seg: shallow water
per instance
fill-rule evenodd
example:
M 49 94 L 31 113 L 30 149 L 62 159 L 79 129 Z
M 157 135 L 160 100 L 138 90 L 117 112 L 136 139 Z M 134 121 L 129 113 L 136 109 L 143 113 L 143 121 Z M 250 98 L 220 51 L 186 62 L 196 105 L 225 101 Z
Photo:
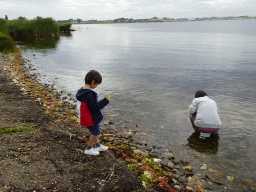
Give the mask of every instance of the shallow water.
M 221 180 L 239 191 L 245 185 L 246 189 L 251 190 L 253 185 L 248 183 L 256 181 L 255 174 L 256 164 L 254 160 L 256 156 L 256 134 L 255 127 L 256 105 L 255 99 L 256 91 L 256 20 L 240 20 L 238 21 L 215 21 L 164 23 L 145 23 L 94 25 L 73 25 L 72 28 L 77 30 L 70 36 L 63 36 L 59 39 L 54 39 L 50 46 L 38 46 L 34 49 L 23 44 L 20 45 L 23 57 L 29 59 L 37 70 L 33 71 L 41 74 L 40 80 L 44 83 L 54 84 L 59 91 L 63 90 L 70 93 L 72 98 L 75 98 L 75 93 L 83 84 L 84 75 L 91 69 L 99 70 L 103 77 L 103 83 L 95 90 L 101 99 L 108 94 L 112 95 L 111 103 L 103 110 L 112 114 L 111 118 L 115 120 L 116 127 L 122 132 L 129 130 L 138 130 L 136 136 L 141 142 L 146 143 L 150 146 L 159 146 L 163 147 L 159 152 L 163 153 L 168 149 L 174 152 L 177 158 L 187 159 L 193 167 L 199 171 L 201 166 L 206 163 L 209 168 L 225 173 Z M 205 90 L 218 104 L 221 112 L 222 128 L 219 132 L 219 139 L 209 139 L 207 134 L 200 137 L 195 136 L 189 119 L 187 109 L 193 99 L 195 92 L 200 89 Z M 227 176 L 234 176 L 234 181 L 228 181 Z M 193 143 L 197 142 L 198 146 Z

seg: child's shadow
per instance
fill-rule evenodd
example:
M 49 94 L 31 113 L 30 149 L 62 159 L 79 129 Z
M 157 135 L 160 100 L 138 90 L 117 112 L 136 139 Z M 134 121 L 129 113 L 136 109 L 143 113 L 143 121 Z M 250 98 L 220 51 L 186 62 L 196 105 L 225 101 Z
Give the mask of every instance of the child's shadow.
M 198 152 L 199 152 L 210 155 L 212 154 L 216 154 L 218 150 L 218 144 L 219 136 L 218 134 L 214 135 L 214 134 L 209 135 L 209 137 L 204 137 L 205 133 L 202 133 L 204 134 L 200 136 L 200 132 L 194 132 L 188 139 L 188 143 L 187 145 L 191 148 Z M 206 135 L 208 136 L 207 133 Z

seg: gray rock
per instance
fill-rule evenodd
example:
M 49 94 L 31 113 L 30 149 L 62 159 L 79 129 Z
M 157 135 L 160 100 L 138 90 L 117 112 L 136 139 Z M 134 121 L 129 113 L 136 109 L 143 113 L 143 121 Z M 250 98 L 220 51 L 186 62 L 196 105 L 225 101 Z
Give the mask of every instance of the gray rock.
M 173 176 L 177 179 L 181 178 L 179 177 L 181 176 L 177 174 L 173 174 Z
M 180 177 L 178 180 L 178 182 L 183 183 L 188 182 L 188 179 L 184 177 Z
M 181 190 L 179 189 L 181 189 L 179 185 L 174 185 L 173 188 L 179 191 Z
M 180 169 L 188 172 L 192 172 L 192 167 L 190 166 L 185 166 Z
M 179 185 L 179 182 L 176 180 L 172 178 L 172 183 L 175 185 Z
M 170 168 L 173 169 L 174 167 L 174 166 L 173 162 L 170 162 L 166 165 Z

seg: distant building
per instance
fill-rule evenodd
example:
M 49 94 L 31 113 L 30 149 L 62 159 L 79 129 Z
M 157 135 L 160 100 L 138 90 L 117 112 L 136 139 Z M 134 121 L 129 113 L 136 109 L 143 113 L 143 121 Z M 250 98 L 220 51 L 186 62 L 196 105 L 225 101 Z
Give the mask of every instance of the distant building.
M 87 23 L 92 23 L 90 24 L 94 23 L 97 23 L 97 20 L 88 20 Z

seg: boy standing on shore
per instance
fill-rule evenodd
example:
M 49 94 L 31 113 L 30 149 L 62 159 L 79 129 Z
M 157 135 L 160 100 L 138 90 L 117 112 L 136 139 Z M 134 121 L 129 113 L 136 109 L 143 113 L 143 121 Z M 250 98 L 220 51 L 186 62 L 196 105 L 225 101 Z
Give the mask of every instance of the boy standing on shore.
M 100 129 L 99 124 L 102 120 L 103 119 L 103 115 L 101 111 L 109 102 L 110 96 L 109 96 L 105 98 L 98 102 L 98 98 L 97 93 L 92 90 L 96 88 L 102 81 L 102 77 L 98 71 L 92 70 L 86 74 L 85 79 L 85 86 L 78 90 L 77 95 L 76 93 L 77 103 L 77 111 L 80 122 L 80 125 L 84 126 L 88 128 L 91 134 L 91 135 L 89 139 L 88 145 L 84 152 L 85 154 L 92 155 L 99 155 L 99 151 L 105 151 L 109 148 L 100 143 L 98 138 L 100 135 Z

